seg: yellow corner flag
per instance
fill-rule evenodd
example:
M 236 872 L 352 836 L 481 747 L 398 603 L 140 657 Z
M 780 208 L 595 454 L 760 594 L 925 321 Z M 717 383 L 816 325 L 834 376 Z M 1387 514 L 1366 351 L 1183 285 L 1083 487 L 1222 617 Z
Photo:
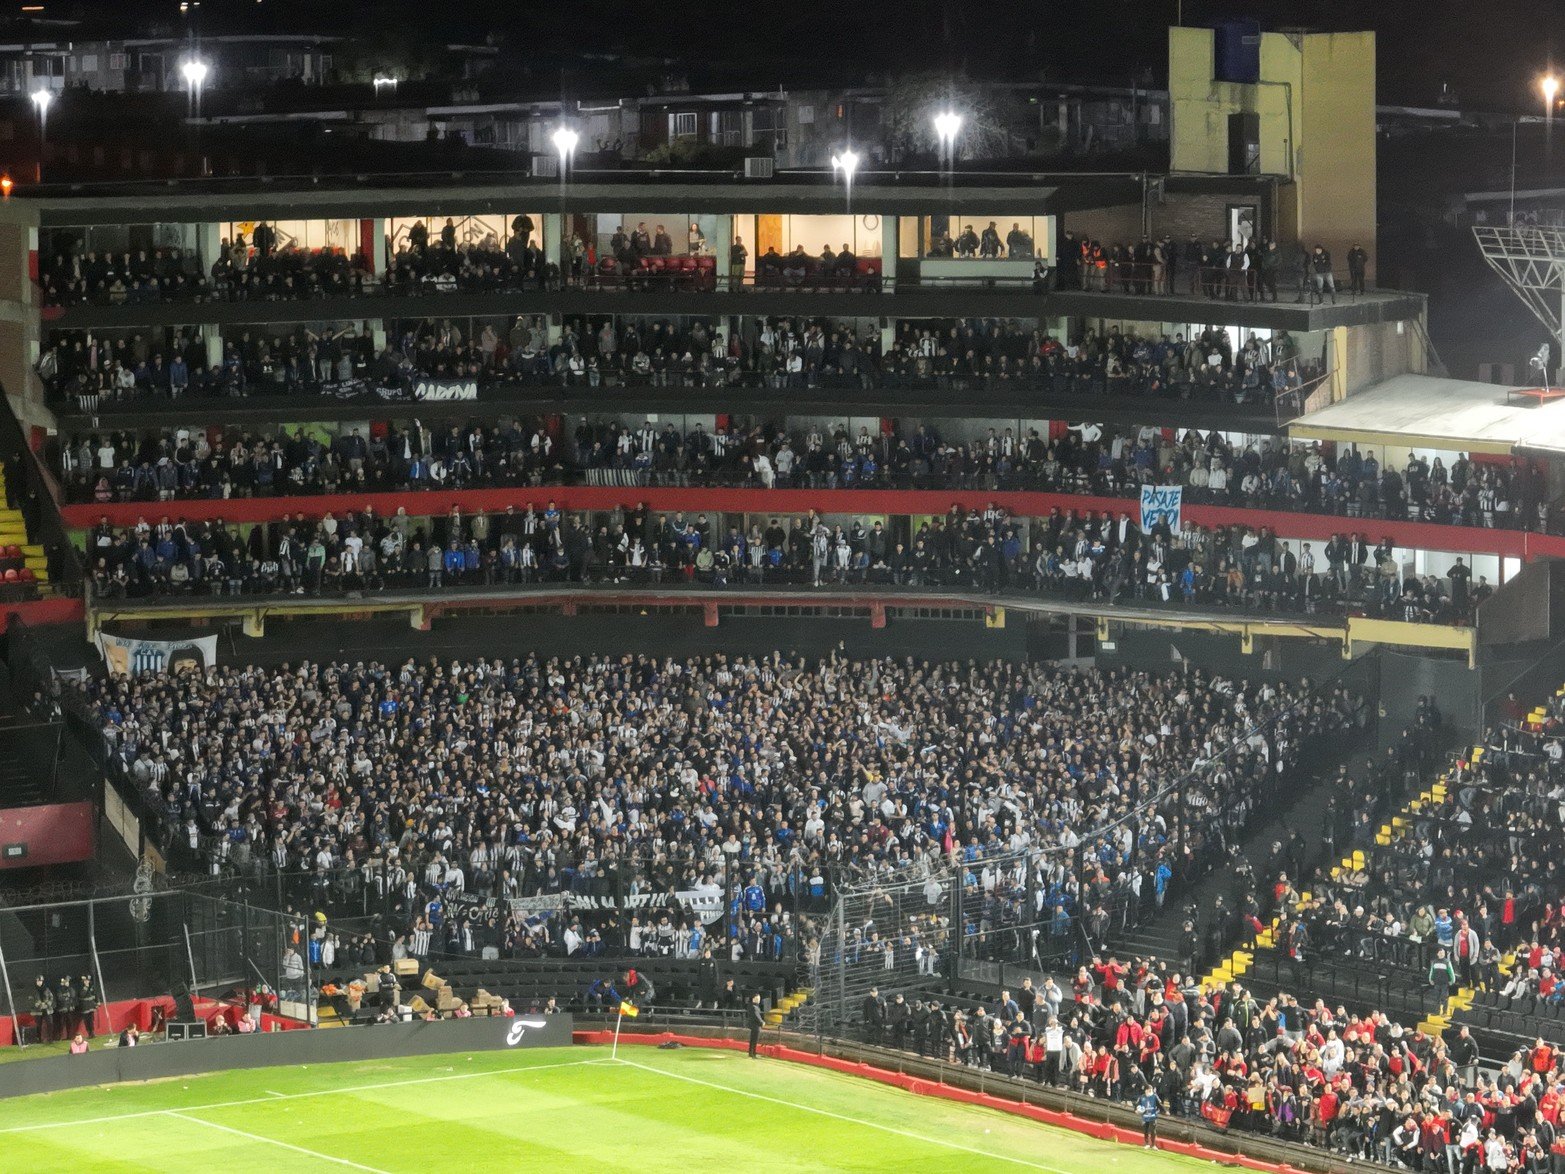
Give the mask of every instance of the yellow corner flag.
M 639 1014 L 639 1010 L 635 1006 L 628 1002 L 622 1001 L 619 1007 L 619 1013 L 625 1016 L 634 1018 Z

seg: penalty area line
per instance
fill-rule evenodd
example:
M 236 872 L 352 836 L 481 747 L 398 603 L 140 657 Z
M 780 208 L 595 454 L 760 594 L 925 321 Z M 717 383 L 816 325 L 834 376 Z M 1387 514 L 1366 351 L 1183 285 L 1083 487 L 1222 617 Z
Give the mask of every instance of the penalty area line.
M 233 1135 L 250 1141 L 278 1147 L 315 1159 L 345 1166 L 372 1174 L 388 1174 L 388 1172 L 344 1158 L 312 1150 L 275 1138 L 250 1132 L 198 1118 L 177 1110 L 169 1110 L 166 1115 L 184 1121 Z
M 620 1058 L 617 1062 L 660 1075 L 743 1097 L 754 1099 L 872 1129 L 928 1144 L 934 1145 L 1053 1174 L 1072 1174 L 1072 1172 L 1021 1158 L 993 1153 L 956 1142 L 926 1135 L 781 1098 L 662 1069 L 636 1061 Z

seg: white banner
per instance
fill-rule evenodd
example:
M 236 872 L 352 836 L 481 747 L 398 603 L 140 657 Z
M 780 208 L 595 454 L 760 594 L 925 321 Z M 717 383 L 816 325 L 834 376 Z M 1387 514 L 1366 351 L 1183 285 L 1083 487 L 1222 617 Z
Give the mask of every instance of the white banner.
M 1154 486 L 1146 485 L 1141 487 L 1140 503 L 1141 527 L 1144 533 L 1150 533 L 1158 524 L 1165 524 L 1176 535 L 1181 532 L 1182 486 Z
M 163 672 L 176 672 L 192 669 L 203 672 L 217 662 L 218 637 L 214 634 L 182 640 L 154 640 L 118 636 L 100 631 L 96 644 L 111 675 L 139 675 Z
M 476 381 L 444 381 L 422 380 L 414 384 L 413 392 L 415 400 L 426 401 L 442 401 L 475 400 L 479 397 Z

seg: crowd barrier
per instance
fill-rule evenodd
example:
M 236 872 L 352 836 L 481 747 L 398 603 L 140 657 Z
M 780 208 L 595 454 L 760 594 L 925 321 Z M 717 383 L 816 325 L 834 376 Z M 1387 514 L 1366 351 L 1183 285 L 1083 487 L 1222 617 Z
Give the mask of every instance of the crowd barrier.
M 550 1016 L 423 1021 L 356 1028 L 263 1033 L 129 1047 L 108 1047 L 78 1055 L 65 1055 L 7 1064 L 0 1086 L 0 1099 L 111 1083 L 181 1077 L 235 1069 L 256 1069 L 275 1066 L 383 1060 L 404 1057 L 517 1048 L 566 1047 L 573 1043 L 574 1019 L 569 1013 Z

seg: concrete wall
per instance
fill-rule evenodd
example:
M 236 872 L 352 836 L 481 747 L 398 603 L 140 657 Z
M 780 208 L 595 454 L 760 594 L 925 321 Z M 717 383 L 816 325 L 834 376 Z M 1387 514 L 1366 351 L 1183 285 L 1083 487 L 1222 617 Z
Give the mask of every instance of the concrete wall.
M 1417 333 L 1407 323 L 1381 322 L 1344 328 L 1346 347 L 1345 393 L 1351 394 L 1396 375 L 1423 370 L 1423 349 Z
M 18 1062 L 0 1085 L 0 1098 L 135 1080 L 164 1079 L 234 1069 L 254 1069 L 283 1065 L 333 1063 L 516 1048 L 572 1046 L 574 1019 L 569 1013 L 545 1017 L 483 1018 L 356 1027 L 329 1031 L 290 1031 L 179 1042 L 146 1044 L 132 1048 L 101 1048 L 79 1056 L 61 1056 Z
M 1261 173 L 1293 177 L 1297 237 L 1310 245 L 1321 244 L 1330 249 L 1339 270 L 1345 272 L 1347 251 L 1355 242 L 1368 250 L 1373 280 L 1376 237 L 1375 36 L 1369 32 L 1301 35 L 1262 34 L 1259 85 L 1219 82 L 1213 78 L 1213 29 L 1175 28 L 1170 30 L 1171 170 L 1222 174 L 1228 171 L 1229 115 L 1244 112 L 1258 116 Z M 1293 239 L 1288 216 L 1279 216 L 1279 237 Z
M 1370 281 L 1375 275 L 1376 240 L 1375 37 L 1373 33 L 1312 34 L 1303 38 L 1303 79 L 1298 101 L 1302 113 L 1299 130 L 1299 235 L 1308 244 L 1323 243 L 1331 252 L 1340 273 L 1346 271 L 1346 253 L 1355 242 L 1368 251 Z
M 1260 122 L 1260 169 L 1265 174 L 1290 175 L 1290 89 L 1283 85 L 1246 85 L 1217 81 L 1214 77 L 1214 29 L 1179 27 L 1170 29 L 1169 58 L 1171 121 L 1171 169 L 1177 172 L 1226 173 L 1228 169 L 1229 115 L 1245 111 L 1257 114 Z M 1288 82 L 1297 104 L 1303 68 L 1302 54 L 1286 36 L 1263 33 L 1261 49 L 1261 78 L 1268 82 Z

